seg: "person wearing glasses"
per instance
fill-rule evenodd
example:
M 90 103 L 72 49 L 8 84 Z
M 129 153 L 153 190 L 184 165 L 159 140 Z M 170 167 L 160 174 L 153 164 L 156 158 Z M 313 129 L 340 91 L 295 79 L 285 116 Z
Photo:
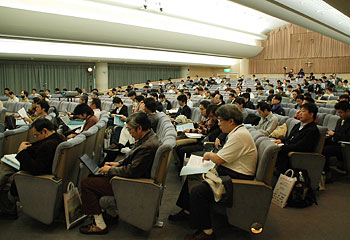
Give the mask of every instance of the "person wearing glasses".
M 38 175 L 51 174 L 52 170 L 52 164 L 57 146 L 66 139 L 64 137 L 56 132 L 55 127 L 50 120 L 43 118 L 38 118 L 32 123 L 33 133 L 37 141 L 33 143 L 27 142 L 23 142 L 20 144 L 16 158 L 20 163 L 20 170 L 28 172 L 33 175 Z M 18 219 L 16 203 L 10 201 L 7 197 L 9 190 L 11 195 L 16 196 L 17 192 L 13 181 L 13 176 L 18 170 L 1 162 L 0 167 L 0 192 L 1 196 L 0 207 L 0 219 Z M 8 187 L 11 186 L 11 192 Z
M 92 216 L 94 220 L 92 224 L 86 225 L 80 227 L 80 232 L 84 234 L 106 234 L 108 229 L 104 221 L 99 203 L 99 199 L 103 196 L 113 196 L 113 192 L 110 180 L 113 176 L 118 176 L 128 178 L 150 178 L 151 170 L 154 158 L 157 150 L 160 144 L 158 138 L 151 128 L 151 122 L 146 113 L 144 112 L 138 112 L 129 116 L 126 121 L 128 130 L 132 136 L 136 141 L 134 146 L 126 157 L 120 161 L 110 162 L 106 162 L 99 172 L 107 175 L 106 176 L 98 177 L 90 177 L 83 179 L 81 183 L 82 205 L 84 214 Z

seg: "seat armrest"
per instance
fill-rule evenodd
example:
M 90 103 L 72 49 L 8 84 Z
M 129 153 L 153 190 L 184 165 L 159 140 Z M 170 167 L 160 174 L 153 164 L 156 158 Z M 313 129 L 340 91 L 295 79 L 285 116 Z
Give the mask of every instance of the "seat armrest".
M 343 141 L 339 141 L 338 143 L 346 145 L 350 145 L 350 142 Z
M 314 156 L 319 156 L 323 155 L 319 153 L 303 152 L 289 152 L 288 155 L 289 157 L 298 156 L 302 156 L 300 157 L 307 156 L 311 156 L 309 155 Z
M 265 187 L 269 189 L 272 189 L 272 187 L 268 185 L 267 185 L 263 182 L 251 180 L 234 179 L 232 179 L 232 183 L 235 184 L 249 185 L 258 186 Z
M 114 176 L 111 180 L 111 182 L 115 180 L 130 181 L 128 182 L 140 183 L 151 184 L 155 186 L 158 186 L 153 179 L 139 178 L 134 178 L 136 179 L 131 178 L 127 178 L 116 176 Z
M 23 171 L 18 171 L 20 172 L 15 173 L 15 175 L 19 175 L 28 176 L 44 179 L 47 179 L 53 181 L 54 183 L 58 183 L 62 182 L 62 179 L 58 178 L 53 175 L 45 174 L 47 175 L 33 175 L 27 172 Z

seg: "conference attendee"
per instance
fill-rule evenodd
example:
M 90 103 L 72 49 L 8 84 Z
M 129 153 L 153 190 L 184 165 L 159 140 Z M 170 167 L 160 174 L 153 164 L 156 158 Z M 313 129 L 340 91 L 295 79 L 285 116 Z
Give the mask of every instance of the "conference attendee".
M 276 114 L 283 115 L 283 116 L 285 115 L 285 111 L 282 107 L 281 105 L 282 97 L 281 95 L 275 94 L 272 99 L 272 112 Z
M 164 94 L 160 94 L 159 96 L 159 100 L 162 104 L 163 105 L 163 109 L 169 110 L 172 109 L 172 105 L 170 101 L 166 99 L 165 95 Z
M 304 99 L 304 95 L 298 95 L 296 98 L 296 102 L 295 109 L 301 109 L 301 107 L 303 103 Z
M 92 98 L 89 107 L 90 105 L 90 108 L 94 111 L 94 115 L 98 118 L 96 119 L 100 119 L 102 107 L 101 106 L 101 100 L 98 98 Z
M 342 163 L 344 161 L 340 144 L 340 141 L 350 142 L 350 104 L 346 101 L 340 101 L 335 105 L 335 109 L 336 109 L 340 118 L 337 123 L 334 131 L 332 130 L 328 131 L 329 138 L 327 138 L 323 149 L 323 154 L 326 158 L 326 162 L 324 168 L 328 182 L 331 178 L 330 163 L 330 157 L 334 156 Z
M 191 100 L 191 93 L 189 92 L 184 92 L 185 96 L 186 94 L 187 100 L 187 106 L 189 107 L 193 107 L 193 102 Z
M 83 131 L 87 131 L 87 130 L 98 122 L 98 118 L 94 115 L 94 111 L 86 104 L 79 104 L 74 110 L 74 115 L 78 117 L 80 120 L 85 121 L 81 131 L 78 130 L 68 131 L 63 134 L 68 137 L 66 138 L 69 139 L 73 138 Z
M 21 93 L 21 97 L 20 102 L 29 102 L 28 96 L 28 92 L 24 90 L 22 90 Z
M 248 113 L 246 109 L 244 107 L 245 102 L 244 98 L 240 97 L 237 97 L 234 102 L 235 105 L 241 110 L 243 118 L 243 123 L 244 121 L 248 115 Z
M 42 100 L 37 103 L 36 104 L 36 108 L 35 114 L 30 116 L 26 117 L 23 118 L 24 121 L 30 124 L 35 120 L 38 118 L 45 118 L 47 115 L 48 111 L 50 107 L 48 103 L 46 101 Z
M 52 94 L 51 96 L 51 91 L 48 89 L 45 90 L 45 96 L 46 94 L 47 98 L 51 98 Z
M 185 117 L 188 119 L 190 119 L 191 115 L 191 110 L 187 105 L 187 99 L 186 95 L 181 95 L 177 97 L 178 103 L 180 106 L 175 116 L 175 118 L 181 115 L 187 116 Z M 175 119 L 171 119 L 172 121 Z
M 32 100 L 32 104 L 31 109 L 30 107 L 27 111 L 28 116 L 32 118 L 32 117 L 36 116 L 35 115 L 37 104 L 40 100 L 38 97 L 34 97 Z
M 226 142 L 222 149 L 216 153 L 212 152 L 206 152 L 203 156 L 203 161 L 212 160 L 217 166 L 217 171 L 220 176 L 230 176 L 231 178 L 240 179 L 252 180 L 255 174 L 257 162 L 257 150 L 252 137 L 247 129 L 242 125 L 243 121 L 243 117 L 241 112 L 237 106 L 231 104 L 227 104 L 218 108 L 216 112 L 219 121 L 219 125 L 222 132 L 228 133 Z M 190 180 L 186 179 L 177 202 L 177 205 L 183 209 L 177 214 L 169 216 L 169 220 L 183 220 L 189 218 L 191 222 L 191 226 L 199 230 L 192 234 L 188 235 L 184 238 L 189 240 L 196 239 L 215 239 L 210 216 L 210 204 L 215 202 L 214 195 L 210 186 L 204 182 L 197 184 L 190 189 Z
M 11 90 L 8 94 L 9 98 L 8 97 L 8 102 L 10 102 L 14 103 L 19 102 L 19 100 Z
M 255 110 L 255 106 L 254 105 L 250 100 L 250 94 L 246 92 L 247 93 L 243 93 L 242 96 L 245 102 L 244 106 L 246 107 L 244 108 L 247 108 Z
M 86 234 L 104 234 L 108 232 L 108 229 L 104 221 L 99 203 L 100 197 L 108 195 L 114 196 L 110 181 L 111 177 L 118 176 L 128 178 L 150 178 L 151 170 L 154 158 L 159 145 L 159 141 L 156 135 L 151 129 L 151 123 L 147 116 L 147 114 L 143 112 L 137 112 L 127 118 L 127 127 L 131 135 L 136 139 L 136 143 L 129 153 L 126 158 L 116 162 L 106 162 L 99 172 L 105 174 L 108 176 L 100 177 L 89 177 L 82 180 L 81 184 L 82 202 L 83 212 L 88 215 L 93 216 L 94 222 L 91 224 L 79 227 L 80 232 Z
M 10 94 L 8 93 L 10 93 L 10 89 L 8 88 L 4 88 L 4 96 L 8 96 L 8 98 Z
M 16 158 L 20 163 L 20 170 L 28 172 L 33 175 L 38 175 L 51 174 L 52 170 L 52 164 L 57 146 L 65 140 L 63 136 L 56 133 L 54 125 L 48 119 L 42 118 L 38 118 L 32 123 L 33 133 L 37 141 L 33 143 L 27 142 L 22 142 L 19 147 Z M 17 171 L 16 169 L 4 163 L 0 162 L 0 218 L 11 219 L 18 219 L 16 202 L 11 202 L 7 197 L 10 190 L 8 186 L 15 183 L 13 181 L 13 176 Z M 14 185 L 11 188 L 11 195 L 16 196 L 16 189 Z
M 224 100 L 223 99 L 223 95 L 222 95 L 218 93 L 216 95 L 215 93 L 214 102 L 214 103 L 218 105 L 218 107 L 219 107 L 225 104 Z
M 152 92 L 151 94 L 150 92 L 150 97 L 151 97 L 155 100 L 156 104 L 156 110 L 160 112 L 164 111 L 163 110 L 163 106 L 161 102 L 159 101 L 158 100 L 158 94 L 156 92 Z
M 284 139 L 278 139 L 274 141 L 277 144 L 284 144 L 281 148 L 280 152 L 278 153 L 278 157 L 276 163 L 276 168 L 278 171 L 278 173 L 284 173 L 289 167 L 289 161 L 288 152 L 313 152 L 316 146 L 317 140 L 320 136 L 319 131 L 315 123 L 316 116 L 318 111 L 317 106 L 313 103 L 306 103 L 302 105 L 300 119 L 301 122 L 295 125 L 292 129 L 289 135 Z M 307 161 L 307 159 L 304 160 Z
M 38 97 L 39 94 L 37 93 L 37 89 L 33 88 L 32 91 L 32 93 L 30 95 L 31 98 Z
M 338 101 L 338 102 L 343 101 L 349 102 L 349 95 L 345 94 L 343 94 L 339 96 Z
M 275 130 L 278 125 L 278 118 L 271 112 L 271 108 L 270 105 L 265 102 L 259 102 L 257 105 L 257 109 L 259 114 L 261 117 L 261 118 L 257 126 L 255 126 L 255 129 L 259 130 L 261 132 L 266 136 L 268 136 Z

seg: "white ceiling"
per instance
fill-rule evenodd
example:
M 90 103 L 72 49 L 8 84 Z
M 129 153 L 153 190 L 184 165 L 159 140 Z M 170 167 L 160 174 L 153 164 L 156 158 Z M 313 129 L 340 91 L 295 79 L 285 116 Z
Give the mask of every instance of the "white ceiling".
M 158 50 L 233 58 L 247 58 L 256 56 L 262 49 L 258 41 L 266 38 L 265 34 L 275 28 L 291 22 L 333 37 L 344 42 L 350 42 L 350 37 L 347 31 L 350 25 L 346 22 L 348 18 L 342 18 L 342 24 L 334 16 L 331 24 L 324 19 L 314 18 L 308 11 L 312 8 L 308 4 L 306 10 L 288 4 L 292 2 L 316 2 L 321 0 L 295 0 L 291 1 L 277 0 L 235 0 L 231 1 L 223 0 L 146 0 L 147 9 L 144 9 L 145 0 L 1 0 L 0 5 L 0 38 L 6 38 L 61 42 L 86 45 L 120 47 Z M 76 54 L 56 55 L 48 51 L 42 54 L 22 53 L 4 51 L 0 50 L 0 58 L 9 59 L 13 58 L 20 59 L 65 59 L 91 61 L 169 63 L 169 61 L 145 57 L 142 60 L 116 56 L 111 58 L 96 57 L 85 54 Z M 184 57 L 183 61 L 179 61 L 174 64 L 197 64 Z M 209 65 L 223 65 L 213 60 Z M 298 10 L 289 10 L 293 7 Z

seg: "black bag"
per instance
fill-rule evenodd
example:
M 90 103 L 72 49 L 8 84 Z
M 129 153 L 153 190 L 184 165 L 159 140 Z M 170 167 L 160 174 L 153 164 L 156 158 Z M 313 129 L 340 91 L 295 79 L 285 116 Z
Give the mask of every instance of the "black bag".
M 14 116 L 12 115 L 7 115 L 5 118 L 5 129 L 11 130 L 16 128 L 16 121 Z
M 316 197 L 311 187 L 311 183 L 307 170 L 303 169 L 293 169 L 294 173 L 294 177 L 298 178 L 297 179 L 290 195 L 287 202 L 287 206 L 291 207 L 300 208 L 304 208 L 310 206 L 314 203 L 318 206 L 317 202 Z

